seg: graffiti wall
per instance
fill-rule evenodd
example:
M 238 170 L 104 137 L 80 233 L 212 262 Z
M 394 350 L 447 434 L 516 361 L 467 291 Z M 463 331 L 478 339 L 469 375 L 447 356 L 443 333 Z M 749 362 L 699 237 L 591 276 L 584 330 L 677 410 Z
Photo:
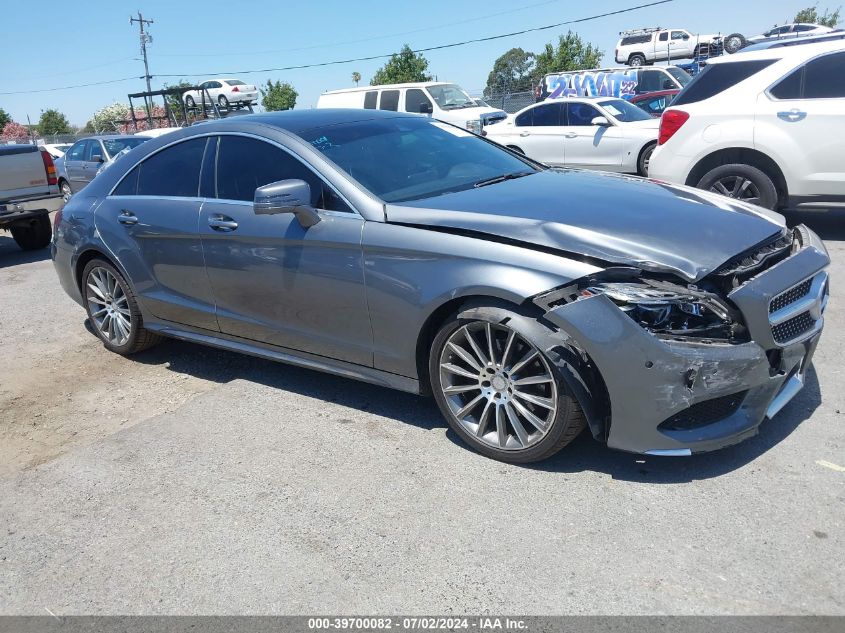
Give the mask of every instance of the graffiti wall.
M 563 73 L 555 75 L 546 75 L 545 80 L 545 91 L 549 98 L 555 98 L 569 96 L 602 96 L 622 98 L 628 99 L 634 95 L 638 80 L 638 70 L 614 70 L 612 71 L 588 71 L 573 73 Z

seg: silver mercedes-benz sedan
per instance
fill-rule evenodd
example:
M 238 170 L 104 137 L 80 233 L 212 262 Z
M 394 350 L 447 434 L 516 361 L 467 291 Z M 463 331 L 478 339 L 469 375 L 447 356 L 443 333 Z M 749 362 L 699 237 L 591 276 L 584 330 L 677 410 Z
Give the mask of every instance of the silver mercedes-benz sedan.
M 778 214 L 699 190 L 606 173 L 550 169 L 459 128 L 421 116 L 362 110 L 313 110 L 257 115 L 202 124 L 149 141 L 101 174 L 57 216 L 52 255 L 62 286 L 86 311 L 96 333 L 109 350 L 129 356 L 168 336 L 247 353 L 421 394 L 432 394 L 449 424 L 468 445 L 488 456 L 508 462 L 532 462 L 553 455 L 585 428 L 613 448 L 650 454 L 681 455 L 723 447 L 755 434 L 763 420 L 776 414 L 801 388 L 823 326 L 829 258 L 821 240 L 804 226 L 788 229 Z

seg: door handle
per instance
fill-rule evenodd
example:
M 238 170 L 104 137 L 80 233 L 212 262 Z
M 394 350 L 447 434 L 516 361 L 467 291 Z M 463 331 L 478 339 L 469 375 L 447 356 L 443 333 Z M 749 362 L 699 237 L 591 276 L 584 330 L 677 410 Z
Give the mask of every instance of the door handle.
M 238 223 L 228 216 L 218 215 L 209 217 L 208 223 L 211 228 L 217 231 L 224 232 L 230 232 L 236 230 L 238 227 Z
M 530 136 L 530 132 L 524 131 L 525 132 L 521 132 L 520 135 L 521 137 L 525 137 Z
M 569 132 L 565 134 L 564 137 L 567 138 L 572 139 L 570 138 L 575 138 L 579 135 L 578 134 L 573 132 Z
M 138 223 L 138 219 L 131 210 L 123 209 L 118 217 L 118 222 L 125 225 L 134 225 Z
M 787 122 L 797 122 L 802 120 L 808 116 L 806 112 L 798 110 L 797 108 L 794 108 L 789 111 L 783 111 L 777 113 L 778 118 Z

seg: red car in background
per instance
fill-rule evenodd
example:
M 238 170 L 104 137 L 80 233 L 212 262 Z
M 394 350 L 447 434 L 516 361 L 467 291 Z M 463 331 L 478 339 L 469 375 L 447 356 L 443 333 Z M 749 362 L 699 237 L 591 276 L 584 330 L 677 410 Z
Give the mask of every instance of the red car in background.
M 632 96 L 629 101 L 634 104 L 652 116 L 656 118 L 661 116 L 665 108 L 669 106 L 674 98 L 680 91 L 679 89 L 669 89 Z

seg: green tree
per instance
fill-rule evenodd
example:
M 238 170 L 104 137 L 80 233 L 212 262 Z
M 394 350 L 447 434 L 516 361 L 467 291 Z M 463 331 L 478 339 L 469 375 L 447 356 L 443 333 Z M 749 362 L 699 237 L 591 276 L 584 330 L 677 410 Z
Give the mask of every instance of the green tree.
M 4 109 L 0 108 L 0 131 L 2 131 L 6 124 L 12 121 L 11 117 Z
M 807 23 L 816 24 L 833 28 L 839 23 L 840 17 L 841 7 L 838 7 L 833 13 L 829 13 L 829 9 L 825 9 L 824 14 L 820 15 L 817 9 L 818 5 L 817 5 L 800 10 L 796 15 L 793 21 L 797 23 Z
M 168 107 L 173 114 L 177 122 L 178 123 L 182 124 L 184 106 L 182 101 L 183 93 L 181 94 L 167 96 L 166 100 Z M 184 80 L 184 79 L 174 84 L 165 84 L 163 89 L 176 88 L 185 88 L 192 87 L 195 83 Z
M 43 135 L 65 134 L 70 132 L 70 125 L 65 115 L 54 109 L 49 109 L 42 112 L 37 127 L 38 132 Z
M 298 94 L 296 90 L 288 83 L 279 81 L 274 82 L 268 79 L 266 87 L 261 89 L 262 99 L 262 106 L 268 111 L 277 111 L 293 109 L 295 105 Z
M 355 83 L 356 87 L 357 87 L 361 79 L 361 75 L 359 71 L 354 71 L 352 74 L 352 81 Z
M 521 48 L 512 48 L 495 60 L 492 71 L 489 73 L 485 90 L 486 95 L 505 92 L 512 92 L 530 90 L 532 86 L 536 61 L 533 53 L 527 52 Z
M 539 77 L 549 73 L 597 68 L 600 64 L 604 52 L 592 44 L 584 42 L 578 34 L 569 31 L 566 35 L 561 35 L 556 46 L 551 43 L 547 44 L 542 52 L 536 55 L 535 76 Z
M 420 54 L 415 54 L 406 43 L 398 54 L 393 54 L 383 67 L 378 70 L 370 81 L 370 86 L 399 83 L 431 81 L 432 77 L 427 73 L 428 67 L 428 60 Z

